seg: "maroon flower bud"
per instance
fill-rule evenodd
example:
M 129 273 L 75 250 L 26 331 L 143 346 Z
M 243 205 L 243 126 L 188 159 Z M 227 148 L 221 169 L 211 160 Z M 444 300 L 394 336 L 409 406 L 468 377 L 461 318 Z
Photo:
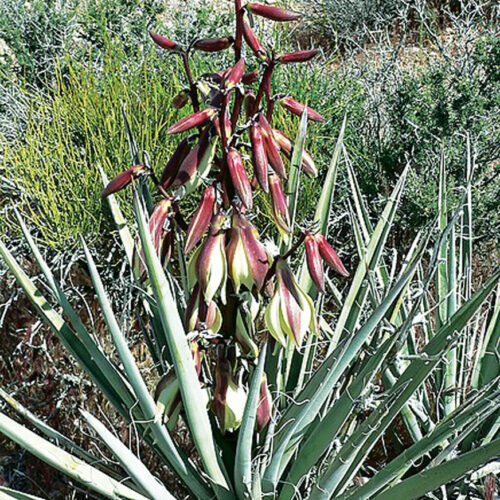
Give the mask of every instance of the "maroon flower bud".
M 173 99 L 172 104 L 175 109 L 181 109 L 186 105 L 189 100 L 189 90 L 185 89 L 184 89 L 176 95 Z
M 152 237 L 154 248 L 159 256 L 163 235 L 164 237 L 164 232 L 167 228 L 166 223 L 173 214 L 172 209 L 172 200 L 168 198 L 162 200 L 154 207 L 149 224 L 149 230 Z
M 299 63 L 308 61 L 315 57 L 319 52 L 318 50 L 314 49 L 313 50 L 295 51 L 297 52 L 285 53 L 281 54 L 278 58 L 279 62 L 283 64 L 292 63 Z
M 245 60 L 246 59 L 242 58 L 230 69 L 225 78 L 225 88 L 230 89 L 234 87 L 239 83 L 243 76 L 245 67 Z
M 213 38 L 203 39 L 196 42 L 193 46 L 195 49 L 200 50 L 206 52 L 216 52 L 221 51 L 227 49 L 234 41 L 234 37 L 230 36 L 219 38 Z
M 285 155 L 290 160 L 293 151 L 294 143 L 286 136 L 280 131 L 276 129 L 273 129 L 273 133 L 275 140 L 278 145 L 280 149 Z M 301 165 L 301 167 L 306 174 L 312 177 L 317 177 L 318 171 L 312 158 L 309 153 L 305 150 L 303 150 Z
M 108 184 L 102 192 L 101 197 L 103 199 L 110 195 L 119 191 L 127 186 L 132 180 L 134 178 L 143 173 L 145 167 L 141 165 L 135 165 L 129 169 L 119 174 L 113 179 Z
M 256 82 L 258 78 L 258 72 L 259 71 L 255 70 L 254 71 L 247 73 L 244 74 L 241 80 L 243 84 L 248 85 Z
M 300 19 L 301 15 L 287 10 L 272 6 L 256 3 L 248 3 L 247 6 L 251 13 L 271 20 L 281 22 L 294 21 Z
M 216 192 L 214 186 L 208 186 L 203 193 L 201 201 L 192 219 L 188 228 L 184 247 L 187 254 L 194 248 L 208 228 L 211 219 L 213 215 L 216 197 Z
M 245 21 L 243 21 L 243 35 L 246 42 L 250 48 L 259 59 L 265 59 L 265 51 L 263 47 L 248 23 Z
M 252 115 L 253 117 L 256 98 L 252 91 L 248 91 L 245 95 L 245 108 L 247 119 L 250 119 Z
M 227 155 L 227 163 L 232 183 L 236 193 L 246 208 L 251 209 L 252 207 L 252 189 L 247 175 L 245 171 L 241 157 L 235 148 L 231 148 Z
M 250 131 L 250 136 L 253 158 L 253 164 L 255 172 L 255 175 L 262 189 L 267 193 L 268 191 L 268 187 L 267 168 L 268 164 L 266 152 L 264 145 L 264 140 L 261 128 L 258 124 L 252 124 Z
M 272 174 L 269 177 L 269 184 L 271 196 L 273 215 L 278 228 L 278 229 L 286 241 L 291 230 L 289 213 L 287 200 L 284 194 L 281 181 L 278 175 Z
M 282 107 L 283 107 L 292 113 L 298 116 L 301 116 L 304 110 L 307 109 L 307 113 L 308 119 L 318 122 L 324 122 L 325 118 L 317 112 L 308 106 L 302 104 L 287 96 L 280 100 L 279 101 Z
M 231 137 L 232 133 L 232 129 L 230 117 L 228 113 L 226 112 L 224 119 L 225 136 L 228 140 Z M 220 124 L 220 119 L 218 115 L 214 120 L 214 124 L 216 129 L 217 134 L 222 137 L 222 134 Z
M 330 245 L 324 235 L 317 235 L 316 237 L 318 242 L 319 250 L 321 256 L 326 263 L 336 272 L 344 277 L 350 276 L 347 270 L 346 270 L 337 254 L 334 250 Z
M 186 131 L 198 126 L 201 126 L 205 124 L 213 118 L 217 112 L 217 110 L 210 107 L 208 107 L 189 116 L 184 118 L 175 124 L 170 127 L 166 132 L 169 135 L 178 133 Z
M 175 50 L 179 49 L 179 45 L 175 42 L 174 42 L 163 36 L 151 32 L 149 33 L 154 42 L 159 46 L 165 49 L 170 50 Z
M 267 381 L 267 377 L 265 373 L 263 373 L 262 380 L 260 388 L 260 394 L 258 408 L 257 407 L 256 423 L 258 431 L 261 431 L 267 425 L 270 420 L 272 412 L 272 397 L 268 387 Z
M 171 184 L 171 188 L 176 188 L 181 186 L 192 180 L 202 164 L 206 159 L 210 144 L 210 135 L 207 127 L 202 133 L 198 142 L 189 152 L 185 157 L 180 166 L 174 180 Z
M 286 178 L 286 173 L 283 161 L 279 153 L 279 151 L 275 141 L 273 131 L 268 122 L 261 112 L 259 115 L 259 125 L 262 127 L 266 153 L 269 163 L 275 172 L 282 178 Z
M 186 157 L 191 149 L 190 144 L 188 139 L 183 139 L 179 144 L 171 157 L 167 163 L 163 171 L 160 179 L 160 183 L 164 189 L 168 189 L 172 183 L 176 176 L 183 161 Z
M 324 293 L 324 274 L 321 256 L 319 250 L 318 243 L 315 236 L 311 234 L 307 234 L 305 241 L 306 259 L 310 276 L 318 290 Z

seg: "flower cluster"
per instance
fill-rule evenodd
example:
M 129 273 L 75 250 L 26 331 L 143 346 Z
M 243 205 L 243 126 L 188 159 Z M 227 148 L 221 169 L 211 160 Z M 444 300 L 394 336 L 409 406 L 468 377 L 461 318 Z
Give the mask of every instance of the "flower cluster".
M 199 345 L 217 345 L 204 356 L 213 385 L 212 408 L 223 431 L 231 431 L 237 428 L 242 415 L 246 394 L 242 382 L 242 359 L 256 358 L 261 340 L 269 333 L 277 344 L 301 346 L 307 332 L 318 333 L 318 328 L 313 301 L 297 282 L 288 259 L 304 243 L 310 276 L 319 291 L 324 291 L 323 260 L 343 277 L 348 274 L 325 236 L 309 230 L 300 235 L 294 246 L 288 198 L 284 185 L 289 173 L 288 163 L 295 145 L 283 132 L 273 127 L 274 106 L 278 104 L 293 115 L 302 116 L 305 112 L 309 120 L 320 122 L 325 119 L 316 111 L 285 94 L 273 94 L 273 73 L 278 66 L 310 61 L 319 51 L 313 50 L 276 54 L 259 40 L 252 26 L 253 16 L 259 16 L 275 22 L 293 22 L 300 18 L 299 14 L 273 6 L 249 2 L 244 6 L 236 0 L 236 28 L 234 36 L 196 40 L 187 48 L 163 36 L 151 33 L 152 40 L 160 47 L 182 58 L 188 84 L 173 100 L 173 107 L 179 110 L 191 102 L 193 113 L 167 128 L 167 135 L 185 134 L 158 179 L 151 168 L 136 165 L 114 178 L 102 193 L 106 196 L 123 188 L 138 176 L 150 176 L 162 197 L 151 214 L 150 228 L 155 248 L 165 265 L 169 264 L 179 233 L 183 235 L 183 251 L 189 258 L 187 281 L 188 296 L 185 321 L 200 368 Z M 281 239 L 293 250 L 281 255 L 271 255 L 261 239 L 255 223 L 254 194 L 260 188 L 269 199 L 273 217 Z M 192 75 L 189 57 L 192 50 L 210 53 L 226 50 L 233 47 L 235 56 L 234 65 L 221 71 L 202 75 L 197 80 Z M 203 190 L 200 203 L 189 223 L 185 223 L 179 208 L 180 199 L 199 188 Z M 162 382 L 163 406 L 171 409 L 170 416 L 178 411 L 179 399 L 174 380 L 167 377 Z M 264 378 L 262 385 L 258 419 L 262 427 L 268 422 L 272 401 Z M 300 166 L 305 174 L 314 178 L 318 171 L 310 155 L 303 150 Z M 139 251 L 137 259 L 140 277 L 144 275 Z

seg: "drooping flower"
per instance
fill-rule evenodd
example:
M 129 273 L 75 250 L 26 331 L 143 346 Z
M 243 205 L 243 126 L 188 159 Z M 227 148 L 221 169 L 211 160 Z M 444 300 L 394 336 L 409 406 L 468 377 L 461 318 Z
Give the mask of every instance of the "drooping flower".
M 241 382 L 235 379 L 228 361 L 224 359 L 219 358 L 216 369 L 214 397 L 212 405 L 218 421 L 222 433 L 233 432 L 238 429 L 241 424 L 246 403 L 247 397 L 247 393 Z
M 256 228 L 248 220 L 244 215 L 236 213 L 233 217 L 229 243 L 226 250 L 229 274 L 234 284 L 235 289 L 238 294 L 241 285 L 244 285 L 250 292 L 255 287 L 260 290 L 264 282 L 265 277 L 269 268 L 268 257 L 264 247 L 258 238 L 258 234 Z
M 196 283 L 186 308 L 186 327 L 189 332 L 204 330 L 207 330 L 214 334 L 215 334 L 219 331 L 222 324 L 222 316 L 217 304 L 213 300 L 206 304 L 199 283 Z
M 225 250 L 225 235 L 222 229 L 224 218 L 222 214 L 215 214 L 212 219 L 209 232 L 207 238 L 198 251 L 194 253 L 190 262 L 191 274 L 195 274 L 197 280 L 201 287 L 204 297 L 206 303 L 210 303 L 217 292 L 220 290 L 221 299 L 225 303 L 225 289 L 227 277 L 227 264 Z
M 298 284 L 291 270 L 285 260 L 279 257 L 276 266 L 276 283 L 273 297 L 266 309 L 265 316 L 266 325 L 272 335 L 281 345 L 286 346 L 286 337 L 296 346 L 300 346 L 308 330 L 315 334 L 318 332 L 314 307 L 312 300 L 302 289 Z

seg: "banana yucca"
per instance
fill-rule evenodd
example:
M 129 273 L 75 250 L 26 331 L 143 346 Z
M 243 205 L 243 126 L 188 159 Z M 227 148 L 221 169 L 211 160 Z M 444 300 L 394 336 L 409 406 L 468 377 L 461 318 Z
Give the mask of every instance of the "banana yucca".
M 139 370 L 89 249 L 82 243 L 98 301 L 120 363 L 107 356 L 67 299 L 20 216 L 18 220 L 52 294 L 48 301 L 0 240 L 0 254 L 41 316 L 122 417 L 161 460 L 179 477 L 192 498 L 274 498 L 417 499 L 441 487 L 443 494 L 471 498 L 481 490 L 481 478 L 494 471 L 500 448 L 497 417 L 500 398 L 497 356 L 499 299 L 497 271 L 473 294 L 471 277 L 472 235 L 471 171 L 458 211 L 447 211 L 444 192 L 445 164 L 441 165 L 440 210 L 437 227 L 417 236 L 398 267 L 390 266 L 384 250 L 405 186 L 407 171 L 403 172 L 385 206 L 378 223 L 373 227 L 343 144 L 344 120 L 312 223 L 301 228 L 295 219 L 302 175 L 317 176 L 318 170 L 304 146 L 308 120 L 323 121 L 321 114 L 287 96 L 272 93 L 272 72 L 282 64 L 308 62 L 318 51 L 304 51 L 276 55 L 259 41 L 252 27 L 253 15 L 277 22 L 296 22 L 298 14 L 273 6 L 250 3 L 246 7 L 235 1 L 236 35 L 196 41 L 187 49 L 163 36 L 151 34 L 156 45 L 182 57 L 189 86 L 175 98 L 174 107 L 181 108 L 190 100 L 194 112 L 168 128 L 167 134 L 186 134 L 159 177 L 140 156 L 125 117 L 134 165 L 108 183 L 103 172 L 104 197 L 108 200 L 128 261 L 145 340 L 158 375 L 156 387 L 150 387 Z M 122 473 L 46 425 L 2 390 L 0 394 L 38 433 L 0 412 L 0 432 L 84 486 L 106 498 L 149 499 L 175 498 L 160 479 L 160 471 L 150 470 L 107 426 L 82 409 L 82 417 L 119 463 Z M 330 243 L 328 227 L 340 155 L 344 156 L 352 198 L 351 221 L 360 262 L 344 294 L 325 271 L 325 264 L 344 280 L 350 275 Z M 190 51 L 216 52 L 234 48 L 235 65 L 194 80 L 189 61 Z M 387 454 L 385 467 L 374 468 L 370 457 L 389 433 L 401 437 L 392 425 L 399 418 L 404 428 L 404 452 Z M 272 125 L 275 102 L 301 119 L 295 144 Z M 276 230 L 279 240 L 273 245 L 264 242 L 256 195 L 260 190 L 269 202 Z M 124 188 L 132 189 L 136 234 L 126 225 L 114 193 Z M 183 422 L 187 427 L 197 456 L 186 457 L 179 444 L 176 431 Z M 200 203 L 187 222 L 180 203 L 193 192 L 201 192 Z M 325 306 L 324 296 L 330 293 L 341 310 L 334 318 Z M 0 486 L 0 498 L 34 498 Z M 242 55 L 244 41 L 253 55 L 251 73 Z M 476 481 L 459 482 L 467 474 Z

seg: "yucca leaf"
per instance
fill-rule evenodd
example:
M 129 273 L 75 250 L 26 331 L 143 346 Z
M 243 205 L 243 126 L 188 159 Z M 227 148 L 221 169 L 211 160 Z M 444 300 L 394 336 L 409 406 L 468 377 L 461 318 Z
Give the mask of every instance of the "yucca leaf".
M 147 498 L 95 468 L 37 435 L 0 412 L 0 432 L 54 468 L 67 475 L 76 481 L 104 496 L 116 500 L 147 500 Z
M 327 353 L 332 352 L 341 336 L 347 333 L 351 333 L 356 325 L 366 297 L 365 278 L 369 271 L 375 269 L 386 242 L 387 237 L 392 224 L 397 207 L 402 194 L 408 169 L 406 168 L 397 183 L 389 199 L 378 223 L 371 237 L 366 250 L 365 258 L 361 260 L 359 264 L 351 284 L 348 295 L 344 302 L 344 306 L 337 321 L 334 336 L 331 340 Z
M 341 500 L 367 500 L 382 489 L 388 486 L 396 479 L 401 477 L 422 457 L 440 445 L 446 440 L 455 434 L 460 433 L 467 429 L 474 429 L 486 418 L 494 412 L 498 406 L 500 395 L 497 384 L 492 384 L 471 400 L 466 402 L 453 414 L 439 423 L 433 431 L 407 449 L 386 465 L 362 486 L 348 491 L 338 499 Z
M 351 340 L 350 338 L 341 349 L 334 351 L 336 354 L 332 368 L 326 360 L 321 367 L 309 380 L 303 391 L 296 397 L 296 404 L 291 405 L 284 413 L 280 421 L 275 439 L 273 454 L 264 476 L 263 488 L 265 492 L 274 491 L 280 476 L 286 464 L 284 457 L 292 444 L 296 445 L 300 439 L 306 427 L 314 420 L 333 388 L 366 341 L 377 327 L 412 275 L 420 258 L 416 258 L 413 264 L 404 275 L 400 278 L 389 292 L 380 305 L 372 314 Z
M 148 469 L 133 453 L 100 422 L 88 412 L 82 411 L 81 413 L 89 425 L 98 435 L 131 477 L 137 486 L 138 486 L 153 500 L 160 499 L 171 500 L 175 500 L 162 483 L 152 475 Z
M 252 445 L 259 401 L 260 389 L 266 356 L 267 347 L 267 343 L 261 347 L 258 363 L 253 373 L 238 438 L 236 450 L 234 470 L 234 482 L 238 498 L 243 499 L 252 498 L 252 473 L 251 469 L 252 453 Z
M 333 460 L 325 471 L 319 476 L 311 498 L 317 499 L 329 497 L 334 494 L 341 494 L 348 485 L 348 482 L 361 467 L 366 457 L 380 437 L 412 395 L 431 373 L 451 346 L 457 333 L 461 332 L 471 318 L 478 310 L 496 285 L 500 275 L 498 270 L 469 301 L 463 305 L 447 323 L 436 334 L 426 346 L 418 359 L 413 360 L 394 386 L 388 392 L 388 396 L 394 391 L 398 391 L 399 395 L 388 412 L 384 405 L 380 405 L 370 416 L 369 420 L 358 427 L 344 446 L 349 447 L 351 443 L 363 437 L 363 444 L 354 448 L 349 448 L 350 454 L 349 458 L 343 456 L 341 461 Z M 341 474 L 337 473 L 339 465 L 347 460 L 353 465 Z M 378 425 L 375 433 L 370 425 L 372 420 Z M 401 387 L 405 388 L 401 392 Z
M 17 219 L 27 242 L 58 303 L 62 308 L 68 318 L 78 337 L 87 350 L 90 356 L 101 369 L 107 380 L 121 397 L 122 404 L 129 408 L 133 406 L 134 400 L 130 388 L 122 375 L 114 364 L 109 359 L 88 331 L 80 317 L 72 307 L 41 253 L 20 215 L 16 212 Z
M 88 265 L 89 271 L 106 324 L 110 332 L 119 357 L 123 365 L 129 381 L 133 389 L 144 417 L 145 425 L 149 427 L 153 437 L 158 446 L 162 450 L 168 461 L 180 477 L 192 492 L 196 494 L 198 498 L 207 498 L 211 495 L 206 485 L 192 465 L 182 456 L 161 420 L 157 419 L 155 403 L 138 368 L 135 360 L 129 348 L 125 338 L 118 324 L 94 261 L 82 237 L 82 242 Z
M 374 500 L 392 500 L 396 498 L 403 498 L 408 500 L 419 499 L 426 493 L 434 490 L 445 484 L 447 484 L 469 472 L 475 470 L 500 454 L 500 439 L 496 439 L 490 443 L 475 449 L 447 462 L 435 467 L 417 474 L 388 489 L 374 498 Z
M 26 494 L 0 485 L 0 500 L 44 500 L 42 497 Z
M 109 467 L 106 463 L 82 448 L 71 440 L 56 430 L 49 426 L 11 396 L 7 394 L 4 390 L 0 388 L 0 397 L 6 401 L 18 414 L 27 420 L 46 436 L 57 443 L 57 445 L 66 447 L 66 449 L 70 450 L 80 458 L 88 463 L 92 463 L 94 466 L 98 464 L 100 469 L 117 480 L 118 475 L 116 471 Z
M 85 346 L 68 324 L 51 306 L 22 269 L 0 239 L 0 254 L 26 295 L 43 319 L 48 324 L 64 346 L 75 358 L 81 367 L 88 373 L 110 401 L 115 407 L 125 418 L 129 418 L 129 413 L 128 408 L 124 403 L 124 395 L 117 392 L 107 379 L 107 375 L 93 358 Z M 129 391 L 125 401 L 134 401 Z
M 134 199 L 134 207 L 138 221 L 139 233 L 142 245 L 150 283 L 154 294 L 177 377 L 179 382 L 184 408 L 193 440 L 199 453 L 206 472 L 216 488 L 216 493 L 221 499 L 229 494 L 230 488 L 218 458 L 216 447 L 202 391 L 191 352 L 177 306 L 164 270 L 154 248 L 143 208 L 136 192 Z

